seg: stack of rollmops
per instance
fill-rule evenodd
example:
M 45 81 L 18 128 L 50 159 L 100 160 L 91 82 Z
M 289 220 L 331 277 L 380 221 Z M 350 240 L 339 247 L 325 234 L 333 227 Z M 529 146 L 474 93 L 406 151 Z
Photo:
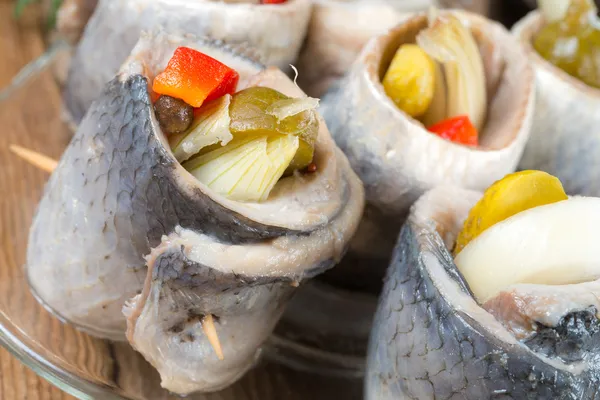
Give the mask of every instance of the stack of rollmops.
M 65 89 L 67 106 L 80 127 L 51 180 L 32 229 L 29 257 L 30 280 L 38 296 L 51 308 L 77 326 L 104 337 L 125 338 L 160 371 L 164 386 L 179 393 L 216 390 L 235 381 L 253 364 L 256 351 L 272 331 L 297 285 L 338 263 L 349 246 L 349 255 L 323 279 L 347 289 L 362 285 L 377 293 L 395 241 L 412 204 L 430 189 L 446 183 L 466 191 L 440 192 L 470 199 L 507 174 L 515 170 L 529 136 L 533 110 L 534 76 L 521 46 L 500 25 L 471 13 L 401 14 L 402 1 L 380 3 L 340 2 L 334 6 L 375 16 L 346 48 L 328 51 L 311 46 L 316 8 L 302 0 L 261 4 L 252 1 L 198 2 L 184 17 L 174 1 L 104 2 L 100 0 L 77 48 Z M 311 283 L 300 289 L 279 333 L 324 351 L 348 325 L 336 326 L 336 317 L 352 319 L 352 313 L 330 315 L 330 323 L 306 327 L 310 332 L 295 330 L 315 313 L 332 311 L 305 307 L 308 296 L 323 296 Z M 176 53 L 183 46 L 219 61 L 220 81 L 201 99 L 174 89 L 157 77 L 185 70 L 173 54 L 204 60 L 195 53 Z M 318 101 L 305 95 L 282 71 L 266 68 L 255 59 L 284 68 L 299 56 L 299 84 L 313 93 L 327 92 L 321 104 L 322 120 L 315 111 Z M 191 35 L 139 34 L 151 25 L 223 39 L 201 39 Z M 328 79 L 325 65 L 310 64 L 333 54 L 340 66 Z M 389 279 L 380 306 L 408 287 L 402 283 L 393 289 Z M 374 342 L 390 323 L 405 323 L 377 317 Z M 327 27 L 337 26 L 342 33 L 347 19 L 336 13 Z M 362 220 L 363 190 L 355 174 L 363 181 L 368 206 Z M 437 234 L 450 236 L 451 227 L 441 224 Z M 371 326 L 361 321 L 359 342 Z M 236 15 L 247 24 L 219 21 Z M 389 16 L 385 32 L 376 15 Z M 64 250 L 75 241 L 81 245 L 71 254 Z M 311 77 L 327 79 L 312 89 Z M 240 42 L 242 36 L 251 46 L 224 44 Z M 356 352 L 362 356 L 365 343 L 358 343 Z M 307 46 L 299 48 L 308 28 Z M 243 340 L 234 334 L 242 330 L 248 333 Z M 85 166 L 83 176 L 71 166 Z M 433 373 L 427 361 L 422 373 Z M 59 282 L 47 278 L 67 275 Z M 390 272 L 401 261 L 395 257 Z M 48 236 L 66 239 L 48 241 Z
M 295 310 L 310 307 L 315 296 L 334 304 L 318 314 L 320 320 L 327 321 L 327 312 L 336 324 L 321 324 L 321 336 L 306 331 L 305 343 L 315 343 L 335 354 L 353 355 L 358 365 L 366 353 L 369 330 L 384 276 L 401 226 L 405 222 L 412 204 L 429 190 L 443 184 L 479 192 L 516 169 L 529 136 L 534 108 L 535 77 L 524 50 L 503 26 L 473 13 L 440 11 L 439 13 L 411 15 L 394 28 L 371 39 L 363 49 L 347 75 L 333 85 L 322 99 L 321 111 L 336 142 L 344 152 L 365 186 L 367 205 L 357 233 L 351 242 L 349 252 L 338 267 L 327 272 L 298 294 L 290 304 Z M 394 328 L 402 329 L 407 320 L 385 319 L 394 313 L 388 313 L 376 320 L 375 330 L 389 326 L 390 337 L 374 337 L 381 347 L 394 346 Z M 383 292 L 379 300 L 381 306 L 391 295 L 413 290 L 397 283 Z M 291 317 L 284 322 L 295 322 L 296 332 L 300 331 L 305 319 Z M 392 392 L 392 398 L 403 397 L 399 392 Z M 402 379 L 400 372 L 391 379 Z M 390 357 L 384 361 L 394 365 Z

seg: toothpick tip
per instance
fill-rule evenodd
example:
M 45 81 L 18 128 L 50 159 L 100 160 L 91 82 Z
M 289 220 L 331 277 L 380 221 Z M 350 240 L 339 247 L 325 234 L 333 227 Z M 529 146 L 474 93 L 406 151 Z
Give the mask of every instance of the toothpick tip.
M 206 335 L 209 342 L 213 348 L 217 356 L 220 360 L 224 360 L 224 356 L 218 335 L 216 329 L 213 316 L 211 314 L 207 314 L 203 319 L 201 323 L 204 331 Z
M 56 167 L 58 163 L 57 161 L 46 156 L 42 154 L 14 144 L 9 145 L 9 150 L 24 160 L 37 167 L 47 172 L 52 172 Z

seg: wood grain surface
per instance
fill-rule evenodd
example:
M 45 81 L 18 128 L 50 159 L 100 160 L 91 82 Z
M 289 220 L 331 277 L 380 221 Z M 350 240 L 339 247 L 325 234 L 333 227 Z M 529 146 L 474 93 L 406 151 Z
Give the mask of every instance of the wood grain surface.
M 13 0 L 0 0 L 0 88 L 5 87 L 13 76 L 26 64 L 44 51 L 44 44 L 43 37 L 38 20 L 37 10 L 32 9 L 27 12 L 23 19 L 17 22 L 13 17 Z M 12 356 L 9 352 L 0 347 L 0 399 L 7 400 L 17 399 L 38 400 L 73 400 L 74 398 L 68 395 L 38 376 Z M 19 133 L 6 129 L 0 137 L 0 160 L 6 160 L 9 156 L 6 145 L 9 140 L 14 140 Z M 8 210 L 1 210 L 0 215 L 1 221 L 6 221 Z M 55 155 L 59 155 L 60 150 L 58 146 L 53 150 L 51 145 L 48 149 Z M 40 172 L 37 176 L 38 182 L 47 178 Z M 56 98 L 60 95 L 56 89 L 51 95 Z M 7 177 L 3 173 L 0 179 Z M 3 245 L 6 238 L 2 237 Z

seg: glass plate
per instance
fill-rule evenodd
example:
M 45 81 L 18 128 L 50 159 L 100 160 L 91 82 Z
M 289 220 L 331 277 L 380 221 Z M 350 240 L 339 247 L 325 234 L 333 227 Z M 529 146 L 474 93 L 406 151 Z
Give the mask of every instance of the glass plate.
M 94 338 L 63 323 L 38 303 L 29 290 L 24 269 L 29 226 L 49 175 L 14 155 L 9 149 L 9 145 L 18 145 L 58 159 L 73 134 L 63 115 L 60 89 L 54 66 L 60 62 L 62 51 L 68 48 L 61 44 L 49 48 L 47 54 L 24 69 L 12 85 L 0 90 L 0 163 L 1 167 L 0 180 L 0 236 L 1 240 L 0 263 L 0 342 L 15 356 L 39 375 L 65 391 L 81 399 L 134 399 L 138 400 L 178 398 L 161 389 L 158 373 L 126 343 L 118 343 Z M 191 395 L 190 399 L 222 400 L 271 399 L 362 399 L 363 350 L 346 354 L 326 351 L 306 341 L 298 341 L 298 336 L 309 337 L 324 322 L 331 327 L 330 315 L 340 315 L 344 321 L 334 327 L 339 331 L 348 323 L 348 329 L 357 324 L 368 327 L 375 305 L 371 298 L 364 300 L 338 290 L 332 290 L 323 283 L 315 282 L 309 284 L 310 289 L 295 297 L 290 309 L 303 311 L 279 326 L 277 332 L 263 347 L 258 365 L 236 384 L 218 393 Z M 322 299 L 327 305 L 307 313 L 304 303 L 318 304 Z M 350 310 L 360 309 L 360 320 Z

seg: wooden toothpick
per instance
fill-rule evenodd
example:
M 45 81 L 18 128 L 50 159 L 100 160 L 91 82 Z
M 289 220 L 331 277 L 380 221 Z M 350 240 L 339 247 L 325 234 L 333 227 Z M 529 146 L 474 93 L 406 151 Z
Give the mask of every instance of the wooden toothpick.
M 51 173 L 56 167 L 58 163 L 57 161 L 40 153 L 22 147 L 17 145 L 10 145 L 9 149 L 15 154 L 26 161 L 35 166 L 47 172 Z
M 213 348 L 217 356 L 220 360 L 224 360 L 224 356 L 220 342 L 217 334 L 213 316 L 211 314 L 207 314 L 203 319 L 201 323 L 203 330 L 206 335 L 209 342 Z
M 15 154 L 31 164 L 47 172 L 52 172 L 56 167 L 58 163 L 57 161 L 42 154 L 22 147 L 17 145 L 11 145 L 10 150 Z M 203 330 L 206 335 L 209 342 L 213 348 L 217 356 L 220 360 L 224 360 L 224 356 L 219 338 L 216 329 L 213 316 L 209 314 L 202 319 L 201 323 Z

